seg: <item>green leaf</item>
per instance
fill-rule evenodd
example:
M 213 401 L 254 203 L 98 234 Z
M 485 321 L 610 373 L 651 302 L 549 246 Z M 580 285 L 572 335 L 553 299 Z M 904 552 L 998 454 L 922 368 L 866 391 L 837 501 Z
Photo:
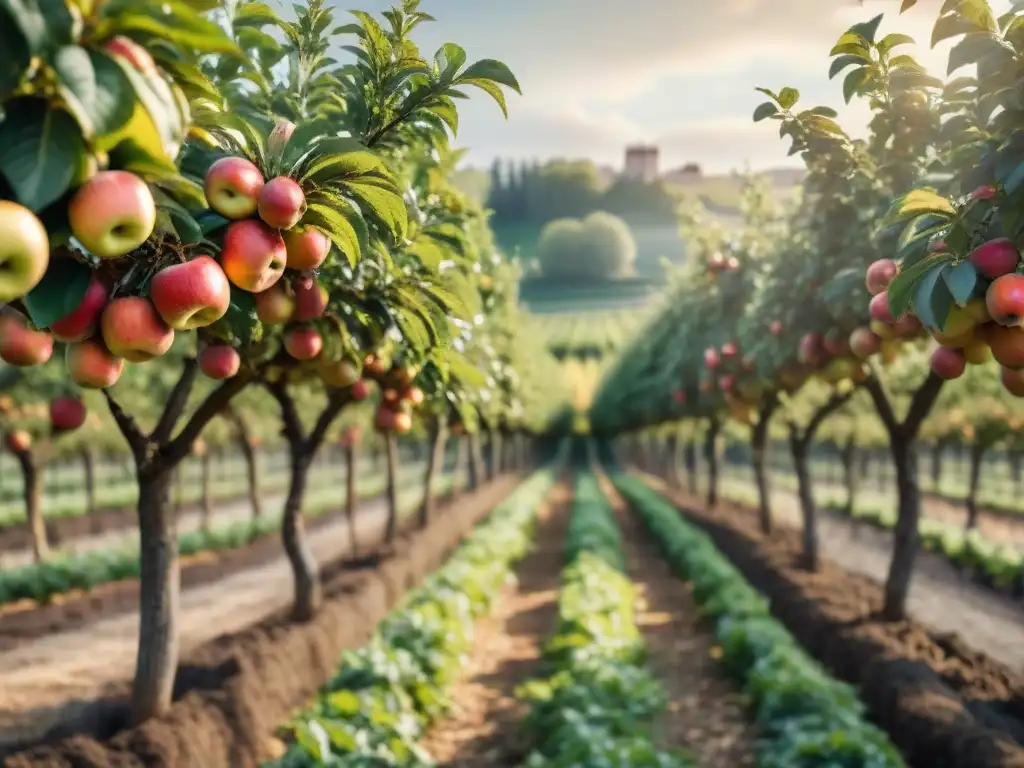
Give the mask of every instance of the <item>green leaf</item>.
M 960 306 L 964 306 L 973 296 L 975 289 L 978 284 L 978 274 L 973 262 L 966 260 L 948 269 L 943 272 L 943 277 L 955 303 Z
M 914 292 L 919 281 L 930 272 L 939 266 L 947 264 L 955 258 L 950 252 L 943 252 L 930 255 L 912 266 L 899 272 L 888 288 L 886 293 L 890 310 L 895 317 L 899 317 L 909 310 L 913 301 Z
M 250 2 L 238 7 L 232 19 L 232 25 L 237 28 L 244 27 L 259 27 L 269 24 L 277 24 L 280 19 L 272 8 L 262 2 Z
M 944 263 L 924 275 L 917 284 L 914 290 L 913 306 L 915 313 L 921 322 L 927 327 L 935 329 L 940 329 L 944 326 L 949 313 L 953 305 L 953 298 L 942 276 L 950 269 L 950 265 Z
M 93 272 L 87 265 L 69 257 L 52 258 L 43 279 L 24 298 L 23 302 L 31 320 L 38 328 L 47 328 L 68 315 L 78 307 L 85 295 L 91 281 Z
M 64 0 L 0 0 L 0 18 L 9 18 L 20 32 L 32 55 L 45 58 L 56 49 L 74 42 L 75 22 Z M 5 31 L 3 39 L 6 45 L 7 37 Z M 8 24 L 4 23 L 1 28 L 6 30 Z
M 302 221 L 303 224 L 314 226 L 324 232 L 345 256 L 351 266 L 355 266 L 358 262 L 361 254 L 362 246 L 365 242 L 365 236 L 361 237 L 356 227 L 360 225 L 365 232 L 365 223 L 354 213 L 348 217 L 334 207 L 322 203 L 310 202 Z
M 258 317 L 256 311 L 254 295 L 231 284 L 231 297 L 227 313 L 209 328 L 214 335 L 244 345 L 259 342 L 263 337 L 263 326 Z
M 121 35 L 133 37 L 139 34 L 152 35 L 175 46 L 198 53 L 216 53 L 240 55 L 238 48 L 219 25 L 193 10 L 179 0 L 105 0 L 103 11 L 103 21 L 97 35 L 106 38 Z
M 896 200 L 887 215 L 885 220 L 890 224 L 923 214 L 929 214 L 951 218 L 955 215 L 956 209 L 949 200 L 930 188 L 915 189 Z
M 900 13 L 903 13 L 913 7 L 917 4 L 918 0 L 902 0 L 900 9 Z
M 40 211 L 63 196 L 67 191 L 88 158 L 80 126 L 70 113 L 52 106 L 41 99 L 21 98 L 4 103 L 6 114 L 0 124 L 0 170 L 13 190 L 19 202 L 34 211 Z
M 0 2 L 0 93 L 8 93 L 14 90 L 26 73 L 31 63 L 32 54 L 30 49 L 29 42 L 21 30 L 15 24 L 3 2 Z
M 52 63 L 62 88 L 62 94 L 70 110 L 75 114 L 86 138 L 90 139 L 107 136 L 116 132 L 129 122 L 134 111 L 135 93 L 121 63 L 110 56 L 78 46 L 67 46 L 58 50 Z
M 850 71 L 844 79 L 843 86 L 843 94 L 845 102 L 849 104 L 853 97 L 858 94 L 860 90 L 867 82 L 871 74 L 870 70 L 866 65 Z
M 864 66 L 865 60 L 862 56 L 846 54 L 835 57 L 831 63 L 829 71 L 829 79 L 833 79 L 837 75 L 843 70 L 850 66 Z
M 316 184 L 324 185 L 345 183 L 369 176 L 390 181 L 391 175 L 387 167 L 377 155 L 364 149 L 358 149 L 340 154 L 324 154 L 309 162 L 298 181 L 303 185 Z M 358 143 L 353 141 L 352 147 L 361 147 Z
M 899 46 L 904 45 L 911 45 L 915 44 L 915 39 L 905 34 L 895 33 L 890 33 L 877 43 L 877 46 L 880 51 L 887 53 Z
M 513 90 L 517 93 L 522 94 L 521 86 L 509 67 L 502 62 L 491 59 L 482 59 L 472 64 L 461 73 L 457 82 L 480 80 L 489 80 Z
M 951 15 L 940 17 L 936 22 L 933 28 L 931 40 L 931 46 L 934 47 L 944 40 L 973 32 L 979 31 L 976 26 L 957 16 Z
M 796 104 L 800 97 L 800 93 L 797 89 L 790 87 L 785 87 L 780 91 L 778 99 L 781 109 L 787 110 Z
M 850 29 L 850 32 L 860 36 L 869 42 L 873 43 L 879 26 L 883 18 L 883 14 L 879 14 L 867 22 L 856 24 Z
M 771 117 L 779 113 L 778 107 L 773 102 L 764 102 L 755 109 L 753 116 L 753 122 L 759 122 Z

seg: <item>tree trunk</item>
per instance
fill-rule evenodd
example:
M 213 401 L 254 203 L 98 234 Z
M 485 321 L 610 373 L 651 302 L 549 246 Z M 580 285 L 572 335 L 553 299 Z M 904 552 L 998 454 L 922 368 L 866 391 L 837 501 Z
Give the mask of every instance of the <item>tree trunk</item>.
M 1021 495 L 1022 485 L 1022 479 L 1024 479 L 1024 472 L 1022 472 L 1022 453 L 1017 450 L 1012 450 L 1009 456 L 1011 477 L 1014 485 L 1014 495 L 1018 497 Z
M 38 563 L 46 559 L 50 553 L 42 505 L 42 470 L 31 450 L 13 452 L 20 466 L 23 482 L 23 493 L 28 527 L 31 538 L 34 561 Z
M 468 473 L 468 482 L 467 486 L 469 490 L 476 490 L 479 486 L 481 478 L 480 473 L 480 461 L 479 438 L 477 433 L 472 433 L 467 436 L 469 460 Z
M 88 448 L 82 448 L 79 453 L 82 465 L 84 479 L 86 507 L 86 513 L 90 515 L 96 512 L 97 508 L 96 488 L 95 479 L 95 464 L 93 452 Z
M 385 436 L 386 446 L 386 488 L 387 510 L 387 521 L 384 540 L 388 544 L 393 543 L 397 535 L 398 527 L 398 511 L 397 474 L 398 470 L 397 453 L 397 442 L 393 433 L 388 432 Z
M 812 572 L 817 571 L 819 566 L 819 540 L 817 526 L 816 509 L 811 478 L 808 465 L 808 443 L 803 439 L 791 435 L 790 443 L 793 465 L 798 484 L 798 494 L 801 510 L 802 521 L 803 567 Z
M 175 485 L 174 508 L 175 514 L 180 514 L 184 502 L 185 476 L 185 469 L 187 461 L 183 461 L 174 469 Z
M 853 517 L 855 507 L 858 484 L 857 459 L 857 448 L 854 440 L 850 438 L 843 447 L 840 455 L 843 472 L 843 482 L 846 492 L 846 503 L 844 511 L 847 517 Z
M 681 480 L 679 470 L 679 438 L 677 434 L 672 434 L 668 436 L 666 444 L 666 469 L 665 474 L 667 480 L 672 487 L 676 488 L 681 486 Z
M 211 459 L 209 451 L 205 451 L 200 458 L 201 470 L 201 514 L 200 512 L 201 528 L 204 531 L 209 531 L 211 527 L 213 514 L 213 508 L 211 482 Z
M 146 471 L 139 470 L 137 479 L 139 488 L 138 517 L 140 549 L 140 631 L 136 668 L 132 690 L 132 715 L 134 723 L 138 724 L 165 713 L 170 707 L 179 654 L 179 618 L 180 576 L 175 519 L 170 502 L 170 485 L 173 468 L 165 465 L 153 467 Z
M 258 455 L 251 443 L 247 431 L 240 429 L 237 443 L 242 453 L 246 468 L 247 482 L 247 492 L 251 509 L 251 514 L 254 519 L 260 519 L 263 514 L 260 492 L 258 470 Z
M 312 457 L 303 447 L 292 445 L 290 453 L 290 481 L 282 518 L 282 541 L 293 575 L 294 587 L 292 617 L 293 621 L 308 621 L 314 616 L 321 603 L 322 595 L 317 562 L 309 546 L 302 515 L 302 511 Z
M 490 433 L 490 468 L 489 479 L 494 480 L 500 472 L 501 450 L 501 436 L 498 430 L 492 430 Z
M 758 507 L 760 527 L 763 534 L 768 535 L 772 533 L 773 521 L 771 502 L 771 493 L 765 455 L 765 451 L 769 424 L 769 419 L 759 418 L 752 428 L 751 444 L 753 469 L 758 497 Z
M 718 501 L 718 484 L 719 472 L 717 439 L 720 431 L 721 425 L 717 419 L 711 419 L 705 435 L 704 453 L 708 466 L 708 477 L 707 504 L 709 508 L 714 508 Z
M 695 439 L 691 438 L 685 442 L 683 459 L 687 475 L 688 493 L 696 495 L 698 488 L 697 465 L 697 449 Z
M 357 446 L 353 443 L 348 443 L 345 447 L 346 485 L 346 500 L 345 513 L 348 527 L 351 551 L 353 556 L 357 556 L 358 551 L 356 521 L 357 491 L 357 478 L 356 474 L 357 462 Z
M 966 530 L 973 530 L 977 527 L 979 512 L 977 504 L 977 494 L 979 487 L 980 473 L 983 459 L 987 446 L 980 440 L 976 439 L 972 442 L 970 451 L 969 482 L 968 493 L 966 499 L 967 516 L 966 525 Z
M 885 601 L 883 611 L 884 618 L 893 621 L 903 620 L 906 615 L 906 602 L 919 543 L 920 491 L 916 470 L 916 452 L 914 442 L 898 434 L 891 439 L 891 452 L 895 467 L 898 496 L 898 511 L 891 562 L 884 589 Z
M 439 470 L 443 468 L 446 443 L 446 430 L 444 425 L 439 419 L 432 422 L 430 428 L 430 448 L 427 458 L 427 464 L 424 482 L 423 498 L 420 506 L 418 524 L 420 529 L 425 529 L 429 524 L 433 516 L 435 501 L 433 489 L 435 478 Z

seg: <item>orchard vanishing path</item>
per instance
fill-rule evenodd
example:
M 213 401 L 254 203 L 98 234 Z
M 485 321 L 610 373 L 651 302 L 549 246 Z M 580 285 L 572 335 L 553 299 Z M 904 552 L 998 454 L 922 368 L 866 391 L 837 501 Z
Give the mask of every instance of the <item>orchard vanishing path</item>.
M 1020 641 L 1024 628 L 1024 608 L 1013 599 L 966 581 L 944 558 L 922 550 L 917 557 L 907 606 L 912 616 L 935 631 L 960 635 L 967 644 L 1019 672 L 1024 672 L 1024 645 Z M 883 585 L 888 572 L 892 549 L 891 533 L 838 518 L 819 511 L 819 536 L 822 555 L 842 568 L 863 575 Z M 773 518 L 779 524 L 794 528 L 801 528 L 799 503 L 795 493 L 777 488 L 772 491 Z M 722 486 L 723 498 L 730 499 L 730 489 L 748 491 L 753 485 L 732 478 Z M 665 491 L 665 484 L 658 479 L 647 476 L 659 491 Z
M 104 619 L 70 631 L 53 634 L 23 644 L 0 656 L 0 756 L 10 745 L 41 737 L 49 728 L 76 717 L 98 699 L 123 693 L 135 667 L 139 616 L 135 611 Z M 238 632 L 289 606 L 292 594 L 292 573 L 283 552 L 275 558 L 212 583 L 181 591 L 181 656 L 222 635 Z M 311 549 L 321 565 L 352 553 L 346 519 L 341 513 L 310 536 Z M 356 514 L 356 533 L 360 549 L 383 538 L 387 516 L 386 501 L 380 496 L 360 504 Z M 405 510 L 419 498 L 420 488 L 408 487 L 398 498 Z M 219 520 L 227 519 L 230 509 L 216 515 Z M 248 516 L 247 502 L 237 505 Z M 281 507 L 281 499 L 274 499 L 274 504 Z

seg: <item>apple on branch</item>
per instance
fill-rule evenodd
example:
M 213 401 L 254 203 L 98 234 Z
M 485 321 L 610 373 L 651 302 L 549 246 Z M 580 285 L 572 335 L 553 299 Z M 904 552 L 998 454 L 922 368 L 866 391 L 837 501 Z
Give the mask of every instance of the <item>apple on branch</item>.
M 164 268 L 153 277 L 150 287 L 150 299 L 163 320 L 171 329 L 183 331 L 209 326 L 225 315 L 230 305 L 230 284 L 221 266 L 209 256 L 201 255 L 191 260 Z
M 49 333 L 32 329 L 23 317 L 13 312 L 0 316 L 0 359 L 12 366 L 27 367 L 41 365 L 49 360 L 53 351 L 53 337 Z
M 127 171 L 104 171 L 97 174 L 77 190 L 69 205 L 68 214 L 72 232 L 79 242 L 100 259 L 120 258 L 130 253 L 144 243 L 151 235 L 156 225 L 156 205 L 148 186 L 137 176 Z
M 289 230 L 297 225 L 306 211 L 306 204 L 304 192 L 299 184 L 291 178 L 283 176 L 278 176 L 268 181 L 260 193 L 258 207 L 259 216 L 268 226 L 281 230 Z
M 200 370 L 208 377 L 215 380 L 224 380 L 237 375 L 241 364 L 240 354 L 233 347 L 226 345 L 211 345 L 204 348 L 200 353 L 198 359 Z
M 101 329 L 103 340 L 111 354 L 134 363 L 147 362 L 168 352 L 174 340 L 174 330 L 167 326 L 149 299 L 138 297 L 123 297 L 115 299 L 108 304 L 101 317 Z
M 245 158 L 236 156 L 230 156 L 219 159 L 211 165 L 207 172 L 204 183 L 204 189 L 207 201 L 212 209 L 226 218 L 234 220 L 246 219 L 254 215 L 257 211 L 260 195 L 265 183 L 263 175 L 257 166 Z
M 10 201 L 0 200 L 0 305 L 25 296 L 38 284 L 45 274 L 49 263 L 50 252 L 48 235 L 42 223 L 29 209 Z
M 114 385 L 122 375 L 125 363 L 124 359 L 114 356 L 98 338 L 90 338 L 77 343 L 68 344 L 65 350 L 65 366 L 72 381 L 82 387 L 90 389 L 104 389 Z
M 78 306 L 67 315 L 50 325 L 48 329 L 58 341 L 67 343 L 80 341 L 90 337 L 95 333 L 99 319 L 111 293 L 110 288 L 95 272 L 91 277 L 89 284 Z
M 56 398 L 49 403 L 49 413 L 51 424 L 54 429 L 65 431 L 77 430 L 85 423 L 87 413 L 85 406 L 79 398 L 65 396 Z
M 323 339 L 320 333 L 314 328 L 298 327 L 288 331 L 285 335 L 284 344 L 286 352 L 294 359 L 304 361 L 316 358 L 323 349 Z
M 280 234 L 262 222 L 254 219 L 247 219 L 233 223 L 226 228 L 221 255 L 221 264 L 229 280 L 238 287 L 251 293 L 258 294 L 272 287 L 282 277 L 287 261 L 287 254 L 284 242 Z

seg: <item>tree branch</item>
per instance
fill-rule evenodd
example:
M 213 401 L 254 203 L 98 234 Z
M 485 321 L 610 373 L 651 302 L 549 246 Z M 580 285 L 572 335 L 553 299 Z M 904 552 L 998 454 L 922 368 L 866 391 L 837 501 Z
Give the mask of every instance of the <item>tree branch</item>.
M 268 382 L 264 385 L 278 403 L 281 410 L 282 422 L 282 432 L 293 452 L 304 453 L 306 446 L 306 438 L 304 434 L 301 420 L 294 399 L 288 391 L 287 384 L 282 378 L 272 382 Z
M 198 375 L 198 364 L 196 358 L 189 358 L 185 360 L 183 370 L 169 396 L 156 426 L 150 438 L 159 445 L 164 444 L 172 436 L 174 428 L 184 411 Z
M 931 410 L 944 384 L 945 380 L 936 375 L 932 370 L 921 386 L 914 393 L 908 413 L 903 423 L 904 429 L 908 437 L 916 437 L 921 425 Z
M 307 439 L 307 448 L 312 451 L 317 450 L 322 443 L 329 428 L 344 408 L 354 400 L 348 389 L 332 392 L 327 405 L 320 415 L 313 429 Z
M 137 459 L 144 455 L 148 442 L 147 438 L 138 425 L 134 418 L 124 411 L 122 407 L 115 401 L 107 388 L 102 390 L 111 414 L 120 431 L 128 443 L 133 453 Z
M 162 453 L 171 463 L 176 463 L 185 457 L 191 449 L 194 442 L 209 423 L 215 417 L 230 403 L 231 399 L 245 388 L 252 379 L 251 374 L 240 373 L 221 384 L 213 391 L 206 398 L 194 412 L 177 436 L 163 446 Z
M 879 379 L 873 371 L 863 385 L 870 395 L 879 416 L 890 435 L 895 434 L 901 430 L 901 425 L 897 420 L 888 395 Z
M 808 442 L 813 439 L 814 435 L 824 421 L 829 416 L 849 401 L 852 397 L 855 389 L 843 394 L 833 393 L 829 400 L 813 415 L 805 430 L 803 439 Z

